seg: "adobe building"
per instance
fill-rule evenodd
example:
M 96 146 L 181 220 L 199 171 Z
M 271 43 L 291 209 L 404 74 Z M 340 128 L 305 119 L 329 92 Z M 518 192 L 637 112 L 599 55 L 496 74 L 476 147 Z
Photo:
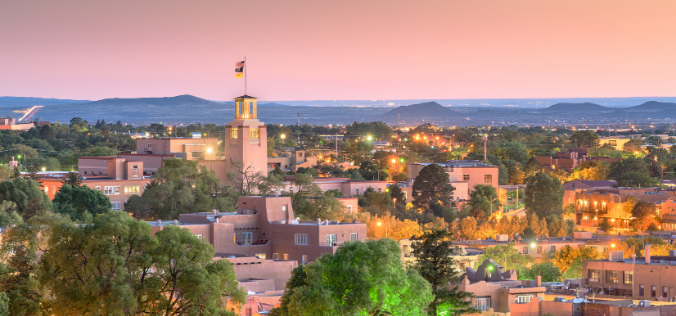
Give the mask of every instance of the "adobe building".
M 455 189 L 453 195 L 456 200 L 469 200 L 469 195 L 475 185 L 490 185 L 496 188 L 496 193 L 498 188 L 498 167 L 482 163 L 481 161 L 475 160 L 450 160 L 443 163 L 435 163 L 443 168 L 449 176 L 449 180 Z M 410 182 L 413 182 L 423 168 L 432 163 L 416 163 L 408 163 L 408 178 Z
M 656 205 L 658 215 L 662 215 L 664 208 L 666 214 L 671 214 L 674 210 L 674 203 L 673 201 L 676 197 L 676 191 L 661 191 L 657 188 L 645 188 L 641 189 L 623 188 L 594 188 L 592 189 L 576 190 L 574 196 L 576 215 L 576 224 L 580 226 L 596 227 L 605 218 L 609 218 L 615 228 L 629 228 L 629 224 L 632 214 L 623 210 L 624 205 L 631 196 L 641 201 L 653 203 Z
M 133 195 L 141 195 L 147 184 L 151 181 L 151 177 L 144 168 L 144 160 L 154 159 L 156 164 L 161 165 L 162 160 L 168 158 L 173 158 L 173 156 L 167 156 L 159 155 L 155 157 L 150 157 L 146 156 L 142 159 L 136 159 L 138 156 L 129 154 L 122 157 L 78 157 L 78 172 L 83 178 L 82 182 L 89 187 L 103 192 L 111 200 L 113 210 L 123 210 L 125 202 Z
M 376 192 L 386 192 L 390 183 L 386 181 L 352 180 L 349 178 L 325 177 L 314 177 L 315 182 L 323 192 L 330 190 L 338 190 L 342 193 L 344 197 L 354 197 L 357 195 L 363 195 L 365 191 L 371 188 Z M 293 183 L 293 176 L 287 176 L 279 193 L 280 195 L 291 190 L 297 192 L 298 188 Z
M 218 138 L 186 137 L 164 137 L 162 138 L 139 138 L 136 140 L 137 148 L 137 154 L 162 155 L 172 155 L 176 157 L 188 160 L 214 160 L 216 152 L 218 148 Z
M 515 270 L 511 270 L 503 271 L 503 267 L 491 259 L 487 259 L 475 270 L 470 267 L 466 267 L 466 273 L 460 277 L 460 283 L 456 285 L 450 285 L 451 288 L 458 288 L 458 290 L 473 293 L 472 306 L 477 309 L 483 312 L 490 312 L 511 313 L 514 315 L 539 315 L 539 302 L 544 299 L 546 288 L 542 286 L 540 277 L 538 276 L 534 283 L 529 280 L 518 281 Z
M 296 172 L 298 168 L 303 167 L 308 168 L 317 165 L 318 160 L 317 157 L 309 155 L 306 151 L 298 150 L 292 153 L 277 157 L 267 157 L 267 171 L 269 172 L 273 171 L 278 166 L 282 171 L 289 172 Z
M 650 256 L 651 247 L 648 243 L 645 247 L 645 257 L 641 258 L 624 258 L 623 251 L 612 251 L 608 259 L 584 261 L 583 266 L 583 275 L 592 291 L 602 289 L 604 295 L 633 297 L 637 299 L 668 301 L 676 296 L 676 251 L 670 251 L 670 256 Z
M 275 290 L 283 290 L 294 264 L 305 264 L 315 260 L 325 253 L 333 254 L 339 246 L 346 242 L 355 241 L 366 241 L 367 233 L 366 224 L 356 223 L 344 223 L 319 219 L 315 221 L 301 221 L 294 216 L 290 197 L 274 196 L 248 196 L 239 198 L 237 212 L 227 213 L 218 211 L 179 215 L 179 219 L 175 221 L 150 221 L 153 233 L 161 230 L 164 225 L 174 225 L 191 230 L 193 234 L 213 245 L 217 256 L 228 259 L 234 264 L 240 280 L 253 278 L 274 279 Z M 278 261 L 291 263 L 274 265 Z M 265 264 L 272 264 L 267 268 L 261 269 Z M 258 283 L 258 289 L 265 286 Z
M 38 122 L 18 123 L 17 120 L 10 115 L 5 118 L 4 115 L 0 115 L 0 130 L 8 130 L 25 131 L 37 126 L 45 125 L 49 125 L 49 122 Z

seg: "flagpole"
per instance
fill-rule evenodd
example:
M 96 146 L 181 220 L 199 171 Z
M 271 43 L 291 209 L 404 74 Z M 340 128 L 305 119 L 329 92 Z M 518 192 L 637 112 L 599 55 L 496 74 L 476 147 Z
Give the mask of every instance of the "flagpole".
M 246 56 L 244 56 L 244 68 L 242 70 L 244 73 L 244 95 L 248 95 L 246 93 L 246 67 L 247 69 L 246 60 Z

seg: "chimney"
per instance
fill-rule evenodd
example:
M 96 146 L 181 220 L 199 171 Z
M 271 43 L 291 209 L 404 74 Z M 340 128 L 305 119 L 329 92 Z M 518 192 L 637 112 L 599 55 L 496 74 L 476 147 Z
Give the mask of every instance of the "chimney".
M 650 264 L 651 262 L 651 257 L 650 253 L 651 245 L 646 243 L 644 252 L 645 254 L 645 262 L 646 264 Z
M 540 287 L 541 285 L 541 275 L 537 275 L 536 278 L 536 287 Z
M 158 226 L 161 226 L 162 221 L 160 220 L 162 219 L 159 219 L 157 220 Z
M 174 220 L 173 221 L 174 225 L 179 225 L 179 221 L 176 219 Z
M 215 217 L 215 223 L 220 223 L 220 217 Z
M 636 254 L 632 254 L 632 264 L 635 264 L 636 256 Z

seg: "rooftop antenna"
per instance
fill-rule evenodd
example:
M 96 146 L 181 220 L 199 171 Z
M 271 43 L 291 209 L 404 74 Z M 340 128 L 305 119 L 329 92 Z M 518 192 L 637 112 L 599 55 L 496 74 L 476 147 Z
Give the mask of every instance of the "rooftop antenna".
M 298 111 L 297 116 L 297 126 L 301 125 L 300 124 L 300 115 Z

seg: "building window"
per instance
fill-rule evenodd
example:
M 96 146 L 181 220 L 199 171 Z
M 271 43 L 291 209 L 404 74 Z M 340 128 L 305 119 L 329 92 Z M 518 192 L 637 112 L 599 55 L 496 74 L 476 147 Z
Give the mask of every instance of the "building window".
M 273 253 L 273 260 L 279 260 L 279 254 L 277 253 Z
M 133 179 L 138 179 L 138 175 L 133 175 Z
M 606 270 L 606 283 L 611 283 L 618 284 L 619 282 L 618 275 L 618 271 L 616 270 Z
M 245 312 L 245 316 L 252 316 L 252 307 L 247 306 Z
M 250 129 L 250 139 L 260 139 L 260 129 L 258 128 L 254 128 Z
M 112 206 L 112 209 L 115 210 L 120 210 L 120 202 L 111 202 Z
M 469 181 L 470 179 L 470 175 L 468 174 L 464 174 L 463 176 L 463 180 L 465 181 Z
M 295 234 L 295 244 L 298 245 L 308 245 L 308 234 Z
M 356 188 L 356 193 L 358 196 L 359 192 L 359 188 Z
M 662 289 L 662 297 L 668 297 L 668 288 L 667 286 L 663 286 Z
M 347 212 L 350 216 L 352 213 L 352 205 L 347 205 Z
M 484 184 L 487 185 L 491 185 L 492 183 L 492 174 L 487 174 L 485 175 L 484 176 Z
M 335 234 L 327 234 L 326 236 L 326 240 L 327 246 L 333 246 L 337 241 L 337 235 Z
M 381 188 L 378 188 L 378 193 L 382 193 Z
M 266 254 L 264 253 L 259 253 L 255 254 L 255 258 L 256 257 L 259 259 L 266 259 Z
M 238 139 L 238 128 L 231 128 L 230 138 L 233 139 Z
M 242 244 L 245 245 L 251 245 L 253 240 L 253 233 L 251 232 L 243 232 L 242 235 Z
M 533 296 L 534 295 L 517 295 L 516 298 L 515 302 L 518 304 L 529 303 L 531 300 Z
M 481 311 L 488 311 L 491 307 L 491 298 L 489 297 L 478 297 L 480 298 L 475 298 L 473 301 L 474 308 Z
M 288 258 L 288 254 L 284 253 L 283 256 L 283 260 L 290 260 Z
M 624 278 L 624 284 L 632 284 L 633 282 L 633 271 L 624 271 L 623 276 L 624 274 L 623 280 Z
M 133 170 L 136 171 L 138 170 L 138 166 L 137 165 L 133 165 Z
M 203 240 L 203 235 L 199 234 L 200 235 L 193 235 L 196 237 L 200 240 Z
M 302 255 L 302 264 L 306 264 L 307 262 L 307 255 Z
M 140 192 L 140 186 L 125 186 L 124 190 L 125 194 L 129 195 L 130 194 L 139 194 Z
M 358 241 L 358 234 L 356 233 L 351 233 L 350 237 L 350 241 L 353 242 Z
M 523 247 L 523 254 L 528 254 L 528 247 Z
M 407 200 L 407 191 L 402 192 L 404 193 L 404 200 Z
M 542 246 L 537 246 L 537 254 L 542 254 Z
M 590 269 L 589 268 L 588 273 L 589 282 L 600 282 L 600 270 L 596 269 Z
M 644 285 L 640 284 L 642 285 L 639 285 L 639 296 L 643 297 L 644 295 Z
M 651 287 L 651 297 L 656 297 L 656 287 L 657 286 L 653 285 Z
M 115 195 L 120 194 L 120 187 L 118 186 L 104 186 L 104 194 L 107 195 Z
M 551 246 L 551 251 L 556 251 L 556 246 Z

